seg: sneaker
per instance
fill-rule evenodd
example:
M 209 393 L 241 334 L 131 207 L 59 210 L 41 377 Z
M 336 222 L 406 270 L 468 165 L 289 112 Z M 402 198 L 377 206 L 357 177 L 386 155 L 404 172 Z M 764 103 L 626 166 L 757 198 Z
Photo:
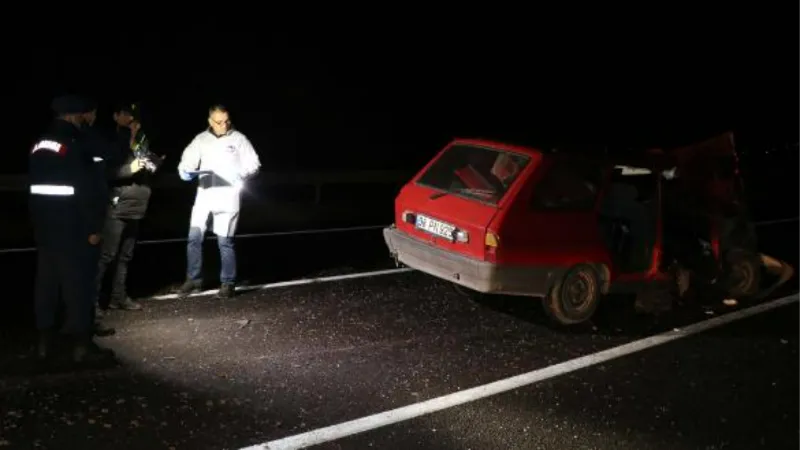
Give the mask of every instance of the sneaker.
M 223 283 L 217 293 L 217 297 L 223 299 L 229 299 L 235 297 L 235 285 L 232 283 Z
M 179 287 L 177 293 L 180 297 L 184 297 L 189 295 L 193 293 L 201 292 L 202 288 L 202 281 L 198 280 L 187 280 L 184 284 Z
M 109 303 L 109 308 L 113 309 L 126 310 L 142 310 L 143 308 L 139 303 L 134 301 L 127 296 L 124 300 L 120 301 L 113 301 Z

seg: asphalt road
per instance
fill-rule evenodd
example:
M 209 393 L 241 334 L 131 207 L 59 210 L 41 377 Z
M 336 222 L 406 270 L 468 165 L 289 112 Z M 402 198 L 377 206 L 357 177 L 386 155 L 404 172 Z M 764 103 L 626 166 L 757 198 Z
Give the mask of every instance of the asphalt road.
M 798 307 L 788 307 L 679 341 L 493 397 L 337 441 L 317 448 L 343 448 L 577 449 L 798 449 Z
M 30 376 L 25 326 L 4 327 L 0 360 L 0 448 L 146 448 L 237 449 L 430 399 L 579 357 L 732 311 L 718 302 L 687 305 L 660 317 L 636 316 L 625 299 L 607 302 L 592 324 L 569 330 L 551 328 L 535 302 L 512 298 L 475 303 L 459 296 L 446 284 L 416 272 L 255 291 L 226 302 L 211 298 L 147 301 L 145 312 L 113 312 L 108 320 L 119 332 L 99 342 L 115 350 L 124 365 L 108 371 Z M 668 344 L 485 399 L 323 444 L 318 448 L 625 449 L 798 448 L 798 309 L 796 304 Z M 243 276 L 256 283 L 390 267 L 378 231 L 262 240 L 240 245 Z M 140 247 L 132 281 L 138 296 L 156 292 L 183 274 L 183 246 Z M 4 297 L 6 310 L 24 311 L 22 295 Z M 27 269 L 21 260 L 12 269 L 20 277 Z

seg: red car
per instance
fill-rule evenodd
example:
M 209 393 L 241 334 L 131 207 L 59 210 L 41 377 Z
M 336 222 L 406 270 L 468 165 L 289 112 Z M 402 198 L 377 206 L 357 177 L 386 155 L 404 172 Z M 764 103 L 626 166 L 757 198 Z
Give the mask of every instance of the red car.
M 744 208 L 732 134 L 726 134 L 702 143 L 670 151 L 650 151 L 634 159 L 581 154 L 565 151 L 518 146 L 482 140 L 454 139 L 401 190 L 395 201 L 395 224 L 383 230 L 386 243 L 396 262 L 453 283 L 459 288 L 478 293 L 518 295 L 543 298 L 546 312 L 559 324 L 576 324 L 590 319 L 603 295 L 612 292 L 646 293 L 673 289 L 679 279 L 725 287 L 726 294 L 753 295 L 758 288 L 759 261 L 755 248 L 755 233 Z

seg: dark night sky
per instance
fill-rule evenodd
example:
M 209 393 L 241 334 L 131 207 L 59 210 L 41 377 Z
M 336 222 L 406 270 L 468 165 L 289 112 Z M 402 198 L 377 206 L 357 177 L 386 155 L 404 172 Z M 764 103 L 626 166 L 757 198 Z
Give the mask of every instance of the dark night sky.
M 245 32 L 196 25 L 192 30 L 150 27 L 142 33 L 94 32 L 94 43 L 79 53 L 51 42 L 32 46 L 14 86 L 21 125 L 16 150 L 6 151 L 5 173 L 25 172 L 25 148 L 47 121 L 51 95 L 68 90 L 89 92 L 105 105 L 121 98 L 142 101 L 145 124 L 155 144 L 176 157 L 192 136 L 203 128 L 207 105 L 218 100 L 232 107 L 234 123 L 254 141 L 266 164 L 288 169 L 417 166 L 453 136 L 519 136 L 590 141 L 602 143 L 664 145 L 731 129 L 768 141 L 798 140 L 798 61 L 797 4 L 789 11 L 699 12 L 650 13 L 659 19 L 627 17 L 635 11 L 619 11 L 613 24 L 588 11 L 559 24 L 531 13 L 525 23 L 449 19 L 418 26 L 401 17 L 385 16 L 357 26 L 332 21 L 325 26 L 283 26 L 276 16 L 265 26 Z M 49 72 L 41 70 L 43 59 L 60 70 Z

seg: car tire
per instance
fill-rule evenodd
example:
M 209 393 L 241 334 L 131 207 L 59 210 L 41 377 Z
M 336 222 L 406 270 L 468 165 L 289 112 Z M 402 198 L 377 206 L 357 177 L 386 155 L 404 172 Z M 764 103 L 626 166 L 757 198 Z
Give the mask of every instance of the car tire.
M 592 317 L 598 306 L 601 294 L 601 287 L 599 278 L 595 269 L 588 265 L 582 264 L 573 267 L 554 283 L 549 293 L 543 300 L 543 307 L 549 318 L 559 325 L 573 325 L 582 323 L 587 321 Z
M 670 292 L 679 302 L 686 301 L 691 295 L 694 285 L 696 282 L 693 278 L 691 271 L 677 263 L 673 263 L 669 268 L 669 273 L 671 274 L 673 281 Z
M 458 295 L 471 300 L 479 300 L 483 298 L 486 294 L 474 290 L 461 285 L 457 283 L 451 283 L 452 288 Z
M 742 249 L 734 249 L 726 253 L 723 262 L 723 266 L 725 283 L 725 292 L 728 297 L 738 300 L 747 300 L 757 295 L 760 289 L 761 279 L 761 261 L 759 255 L 753 253 Z

